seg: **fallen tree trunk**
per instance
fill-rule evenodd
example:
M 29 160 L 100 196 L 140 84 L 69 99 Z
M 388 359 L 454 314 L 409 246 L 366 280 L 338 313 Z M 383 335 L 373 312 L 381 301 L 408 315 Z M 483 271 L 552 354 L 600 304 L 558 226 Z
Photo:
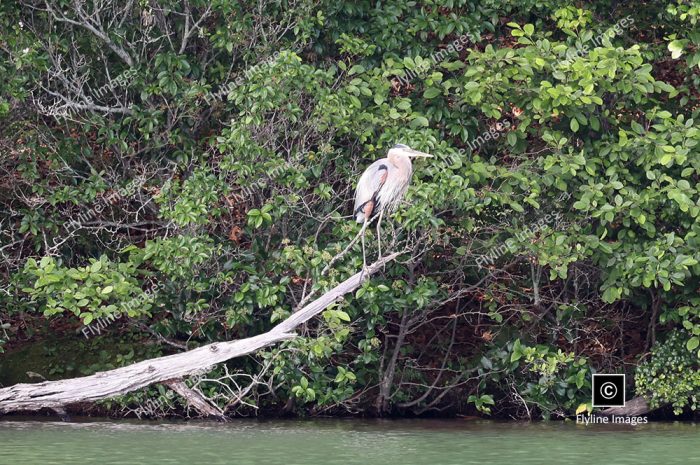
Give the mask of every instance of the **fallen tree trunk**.
M 601 411 L 600 414 L 605 415 L 628 416 L 638 416 L 646 414 L 654 410 L 649 405 L 646 399 L 642 397 L 634 397 L 634 398 L 626 402 L 624 407 L 612 407 Z
M 267 332 L 256 336 L 240 340 L 213 343 L 193 350 L 173 355 L 147 360 L 128 366 L 83 377 L 29 384 L 24 383 L 0 389 L 0 412 L 36 410 L 43 408 L 59 409 L 64 406 L 80 402 L 93 402 L 124 394 L 156 383 L 177 380 L 196 373 L 205 371 L 215 365 L 236 357 L 252 353 L 267 346 L 296 336 L 292 331 L 321 312 L 339 298 L 359 287 L 363 280 L 397 257 L 398 252 L 381 259 L 369 266 L 366 271 L 357 273 L 317 299 L 296 312 Z

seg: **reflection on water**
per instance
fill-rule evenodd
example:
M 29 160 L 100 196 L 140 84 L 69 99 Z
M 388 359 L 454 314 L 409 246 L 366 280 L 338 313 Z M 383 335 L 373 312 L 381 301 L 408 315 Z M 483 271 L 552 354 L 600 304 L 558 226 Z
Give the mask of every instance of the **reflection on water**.
M 181 464 L 199 465 L 238 464 L 330 465 L 371 464 L 520 464 L 700 464 L 700 424 L 658 423 L 633 427 L 621 425 L 576 425 L 572 423 L 505 423 L 452 420 L 353 420 L 274 421 L 235 420 L 227 424 L 202 422 L 178 423 L 173 422 L 151 423 L 124 421 L 78 421 L 70 423 L 33 421 L 0 421 L 0 464 L 92 464 L 119 465 Z

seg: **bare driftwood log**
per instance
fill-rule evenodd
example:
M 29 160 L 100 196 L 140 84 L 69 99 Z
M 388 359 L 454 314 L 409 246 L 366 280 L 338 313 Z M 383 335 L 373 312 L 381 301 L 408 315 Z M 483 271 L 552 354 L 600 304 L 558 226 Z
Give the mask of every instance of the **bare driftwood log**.
M 653 410 L 649 405 L 646 399 L 642 397 L 634 397 L 634 398 L 626 402 L 624 407 L 612 407 L 601 411 L 600 414 L 605 415 L 628 416 L 638 416 L 646 414 Z
M 189 388 L 183 380 L 169 380 L 164 382 L 165 385 L 185 399 L 186 399 L 189 406 L 195 409 L 205 416 L 219 419 L 225 421 L 225 416 L 222 410 L 217 406 L 208 401 L 207 399 L 198 392 Z
M 308 321 L 344 295 L 358 288 L 364 280 L 398 256 L 398 252 L 385 257 L 370 265 L 364 273 L 357 273 L 317 299 L 293 314 L 266 333 L 245 339 L 213 343 L 190 351 L 140 362 L 129 366 L 98 373 L 84 377 L 30 384 L 23 383 L 0 389 L 0 413 L 47 408 L 57 409 L 73 403 L 97 401 L 124 394 L 156 383 L 168 381 L 173 389 L 180 385 L 172 383 L 196 372 L 202 372 L 215 365 L 236 357 L 252 353 L 267 346 L 296 336 L 292 331 L 298 326 Z

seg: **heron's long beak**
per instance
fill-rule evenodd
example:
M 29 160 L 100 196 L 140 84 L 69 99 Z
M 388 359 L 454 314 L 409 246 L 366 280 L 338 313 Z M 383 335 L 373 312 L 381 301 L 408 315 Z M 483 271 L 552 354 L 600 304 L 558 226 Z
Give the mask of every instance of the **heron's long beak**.
M 434 156 L 429 154 L 412 149 L 405 149 L 405 151 L 409 157 L 422 157 L 431 158 Z

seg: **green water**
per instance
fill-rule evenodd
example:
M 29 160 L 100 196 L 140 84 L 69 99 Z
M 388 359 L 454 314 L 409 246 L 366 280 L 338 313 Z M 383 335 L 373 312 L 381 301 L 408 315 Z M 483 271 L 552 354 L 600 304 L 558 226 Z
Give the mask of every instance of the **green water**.
M 63 464 L 145 465 L 155 464 L 236 464 L 333 465 L 370 464 L 374 465 L 395 464 L 546 464 L 700 464 L 700 424 L 658 423 L 633 427 L 621 425 L 578 425 L 570 423 L 511 423 L 423 420 L 375 420 L 268 421 L 238 420 L 226 424 L 212 423 L 149 423 L 98 421 L 68 423 L 39 421 L 0 421 L 0 465 Z

